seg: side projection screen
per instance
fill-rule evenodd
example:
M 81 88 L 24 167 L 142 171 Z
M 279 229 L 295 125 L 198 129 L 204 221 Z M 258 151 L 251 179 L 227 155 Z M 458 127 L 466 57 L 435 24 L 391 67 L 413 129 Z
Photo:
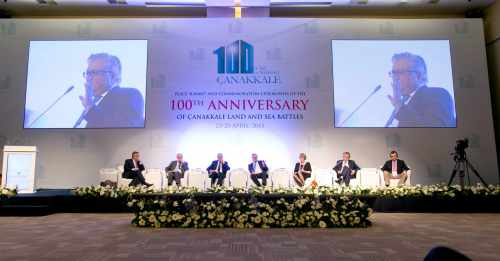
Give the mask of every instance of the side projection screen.
M 147 68 L 147 40 L 100 40 L 98 41 L 31 41 L 29 45 L 29 56 L 24 121 L 24 128 L 143 128 L 145 123 L 146 72 Z
M 452 128 L 456 127 L 456 120 L 453 79 L 450 50 L 450 44 L 448 40 L 332 40 L 334 108 L 334 127 L 401 127 L 406 128 L 423 127 Z

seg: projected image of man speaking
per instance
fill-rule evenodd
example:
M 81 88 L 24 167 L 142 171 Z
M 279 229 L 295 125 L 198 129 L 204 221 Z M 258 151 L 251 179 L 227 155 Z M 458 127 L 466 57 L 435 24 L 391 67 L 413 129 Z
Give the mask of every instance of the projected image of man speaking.
M 412 128 L 456 128 L 456 120 L 453 77 L 450 44 L 449 40 L 332 40 L 333 82 L 334 101 L 333 105 L 334 113 L 334 127 L 339 128 L 361 127 Z
M 148 40 L 98 40 L 64 41 L 55 40 L 53 41 L 30 41 L 29 50 L 24 123 L 24 128 L 44 129 L 69 128 L 145 128 L 145 107 Z
M 455 127 L 454 109 L 452 97 L 446 89 L 438 87 L 428 87 L 427 67 L 423 57 L 407 52 L 395 54 L 392 58 L 392 70 L 388 73 L 392 81 L 392 95 L 387 96 L 394 109 L 385 126 L 386 127 L 393 125 L 395 119 L 397 122 L 397 127 Z
M 141 93 L 137 89 L 128 87 L 120 87 L 121 81 L 122 66 L 119 58 L 107 53 L 97 53 L 89 56 L 87 60 L 88 65 L 86 70 L 83 74 L 85 81 L 85 94 L 79 97 L 83 108 L 83 111 L 79 119 L 75 123 L 74 127 L 97 128 L 115 128 L 138 127 L 143 127 L 144 123 L 144 99 Z

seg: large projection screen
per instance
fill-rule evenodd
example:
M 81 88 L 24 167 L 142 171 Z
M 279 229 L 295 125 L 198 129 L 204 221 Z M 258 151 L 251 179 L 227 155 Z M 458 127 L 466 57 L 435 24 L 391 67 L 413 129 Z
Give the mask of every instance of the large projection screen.
M 333 64 L 335 127 L 404 127 L 408 128 L 423 127 L 456 127 L 456 120 L 452 66 L 450 51 L 449 40 L 332 40 L 332 46 Z
M 29 41 L 29 57 L 24 124 L 24 128 L 144 128 L 145 116 L 146 73 L 147 63 L 147 40 L 88 40 L 86 41 Z

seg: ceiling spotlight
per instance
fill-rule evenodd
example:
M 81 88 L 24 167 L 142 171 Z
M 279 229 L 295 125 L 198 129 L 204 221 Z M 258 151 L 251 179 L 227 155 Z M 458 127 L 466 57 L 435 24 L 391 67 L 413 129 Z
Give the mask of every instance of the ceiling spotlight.
M 107 0 L 109 4 L 124 5 L 128 4 L 127 3 L 127 1 L 125 0 Z
M 355 2 L 357 4 L 364 5 L 368 4 L 368 0 L 358 0 L 354 1 L 354 0 L 352 1 Z
M 54 0 L 37 0 L 37 3 L 43 5 L 57 5 L 57 2 Z

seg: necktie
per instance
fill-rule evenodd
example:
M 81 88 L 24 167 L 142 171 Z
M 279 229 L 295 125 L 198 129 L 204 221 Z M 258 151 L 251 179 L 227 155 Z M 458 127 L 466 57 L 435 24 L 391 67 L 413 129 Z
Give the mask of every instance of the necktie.
M 103 97 L 104 96 L 94 96 L 93 103 L 94 106 L 97 106 L 100 102 Z
M 133 161 L 134 165 L 134 168 L 137 168 L 137 163 L 134 159 Z
M 392 172 L 396 172 L 397 174 L 397 161 L 392 161 Z
M 218 172 L 221 173 L 222 173 L 222 162 L 219 161 L 219 168 Z
M 395 108 L 390 116 L 384 127 L 389 127 L 393 122 L 395 118 L 397 112 L 398 112 Z M 402 99 L 402 107 L 406 105 L 405 102 L 406 104 L 406 102 L 409 98 L 409 96 L 403 96 Z
M 258 163 L 254 162 L 253 166 L 254 164 L 253 168 L 255 174 L 256 172 L 256 164 Z

